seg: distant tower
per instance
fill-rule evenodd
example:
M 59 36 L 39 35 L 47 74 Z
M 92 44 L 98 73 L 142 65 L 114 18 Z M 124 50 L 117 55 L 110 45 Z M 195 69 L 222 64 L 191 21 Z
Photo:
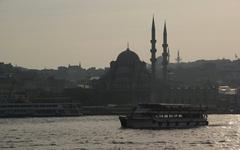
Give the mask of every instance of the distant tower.
M 168 50 L 167 38 L 167 34 L 166 21 L 164 24 L 163 39 L 163 45 L 162 43 L 163 51 L 162 55 L 163 59 L 162 63 L 163 69 L 162 68 L 163 75 L 163 79 L 166 83 L 168 79 L 168 77 L 167 68 L 169 55 Z
M 156 72 L 156 65 L 155 67 L 156 59 L 156 51 L 157 51 L 156 47 L 156 43 L 155 30 L 155 25 L 154 18 L 153 16 L 151 34 L 152 38 L 151 36 L 151 42 L 150 40 L 151 44 L 151 51 L 150 49 L 151 55 L 151 60 L 150 58 L 151 63 L 152 77 L 153 82 L 155 80 Z
M 235 52 L 235 56 L 234 54 L 235 58 L 235 60 L 238 60 L 239 59 L 237 54 Z
M 82 68 L 81 63 L 79 60 L 79 68 Z
M 182 59 L 181 60 L 180 54 L 178 49 L 177 57 L 176 60 L 178 64 L 180 63 Z

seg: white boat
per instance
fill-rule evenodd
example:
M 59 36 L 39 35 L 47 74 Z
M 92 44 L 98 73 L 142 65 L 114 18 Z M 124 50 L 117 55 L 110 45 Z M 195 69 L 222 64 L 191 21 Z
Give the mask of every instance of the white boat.
M 133 109 L 132 113 L 126 116 L 119 116 L 122 128 L 148 129 L 158 129 L 179 128 L 188 128 L 200 126 L 208 125 L 207 116 L 207 108 L 199 105 L 197 106 L 190 105 L 186 104 L 139 104 L 138 106 Z

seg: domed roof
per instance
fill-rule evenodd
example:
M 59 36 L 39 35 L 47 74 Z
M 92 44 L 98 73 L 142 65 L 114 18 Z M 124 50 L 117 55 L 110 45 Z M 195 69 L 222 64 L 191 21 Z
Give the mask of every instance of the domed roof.
M 128 47 L 127 49 L 119 54 L 116 61 L 119 63 L 117 64 L 131 64 L 129 63 L 133 64 L 141 62 L 140 61 L 140 60 L 137 54 L 129 49 Z

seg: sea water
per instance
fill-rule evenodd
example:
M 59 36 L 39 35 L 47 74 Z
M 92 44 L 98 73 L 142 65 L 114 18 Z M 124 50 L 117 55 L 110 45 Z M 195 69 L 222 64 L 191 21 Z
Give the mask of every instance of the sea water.
M 154 130 L 126 129 L 122 129 L 119 121 L 118 116 L 90 116 L 72 117 L 50 118 L 34 118 L 12 119 L 0 119 L 0 149 L 23 150 L 90 150 L 94 149 L 101 150 L 109 150 L 113 149 L 120 150 L 130 150 L 134 149 L 143 150 L 153 150 L 160 149 L 171 150 L 180 149 L 184 150 L 189 149 L 200 150 L 225 149 L 229 150 L 230 149 L 235 150 L 240 149 L 240 115 L 209 115 L 209 126 L 189 129 Z

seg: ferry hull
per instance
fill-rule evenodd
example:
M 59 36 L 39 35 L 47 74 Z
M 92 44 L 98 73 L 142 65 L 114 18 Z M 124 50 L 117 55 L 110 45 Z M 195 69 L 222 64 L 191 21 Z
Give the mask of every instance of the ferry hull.
M 191 128 L 208 125 L 208 121 L 161 121 L 150 119 L 144 118 L 140 118 L 136 119 L 130 118 L 126 116 L 119 116 L 119 119 L 121 123 L 122 128 L 126 128 L 141 129 L 176 129 Z

